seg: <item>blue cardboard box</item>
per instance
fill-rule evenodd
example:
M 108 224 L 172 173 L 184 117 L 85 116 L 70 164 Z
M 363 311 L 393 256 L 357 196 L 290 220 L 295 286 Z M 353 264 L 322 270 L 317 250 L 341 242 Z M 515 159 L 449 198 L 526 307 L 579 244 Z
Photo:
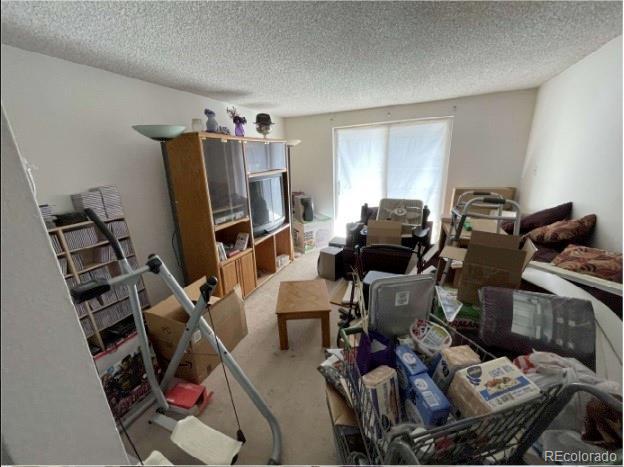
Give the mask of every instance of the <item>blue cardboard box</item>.
M 414 351 L 405 345 L 398 345 L 395 350 L 397 371 L 398 375 L 399 385 L 402 395 L 409 389 L 409 384 L 410 378 L 419 374 L 427 372 L 427 368 Z
M 407 394 L 408 398 L 414 405 L 420 417 L 420 422 L 427 428 L 431 428 L 445 424 L 451 408 L 449 401 L 429 376 L 425 373 L 410 377 L 410 387 Z M 418 424 L 418 420 L 412 420 Z

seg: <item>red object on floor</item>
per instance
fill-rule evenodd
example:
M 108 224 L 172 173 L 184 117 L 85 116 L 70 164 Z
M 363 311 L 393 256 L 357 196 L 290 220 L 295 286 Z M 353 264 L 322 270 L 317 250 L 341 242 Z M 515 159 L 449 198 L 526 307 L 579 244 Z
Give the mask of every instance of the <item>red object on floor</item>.
M 211 399 L 213 392 L 208 390 L 202 385 L 186 382 L 181 382 L 174 385 L 166 394 L 166 399 L 168 403 L 186 409 L 190 409 L 197 405 L 198 407 L 198 415 L 201 414 Z

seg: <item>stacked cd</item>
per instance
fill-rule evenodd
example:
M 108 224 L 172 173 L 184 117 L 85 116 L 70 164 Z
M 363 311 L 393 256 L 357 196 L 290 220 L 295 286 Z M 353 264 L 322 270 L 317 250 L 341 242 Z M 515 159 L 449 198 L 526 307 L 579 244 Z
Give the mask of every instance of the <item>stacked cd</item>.
M 94 318 L 98 329 L 102 330 L 131 315 L 132 311 L 128 300 L 124 300 L 95 313 Z
M 86 303 L 82 302 L 84 303 L 74 303 L 79 319 L 87 315 L 87 308 Z
M 128 227 L 125 221 L 120 220 L 118 221 L 113 221 L 107 224 L 109 228 L 117 238 L 125 237 L 129 235 Z
M 74 194 L 71 195 L 72 204 L 77 211 L 81 212 L 88 208 L 92 209 L 101 219 L 107 219 L 107 215 L 104 206 L 101 192 L 99 191 L 90 191 Z
M 80 322 L 83 328 L 83 330 L 86 336 L 89 337 L 94 334 L 94 332 L 91 321 L 88 319 L 81 319 Z
M 65 239 L 70 250 L 75 250 L 89 247 L 99 242 L 99 240 L 96 229 L 93 227 L 87 227 L 82 229 L 70 230 L 65 232 Z
M 118 218 L 124 216 L 120 195 L 118 189 L 115 185 L 111 185 L 107 186 L 102 186 L 91 189 L 92 192 L 100 192 L 106 214 L 108 219 Z
M 63 275 L 67 275 L 68 274 L 68 270 L 67 265 L 68 267 L 67 259 L 63 257 L 62 257 L 58 259 L 60 268 Z
M 125 256 L 129 256 L 134 255 L 134 251 L 133 247 L 131 243 L 128 239 L 120 241 L 120 244 Z
M 82 256 L 78 253 L 76 253 L 71 255 L 76 269 L 79 271 L 83 270 L 85 267 Z
M 41 204 L 43 205 L 39 205 L 40 212 L 43 219 L 47 228 L 54 228 L 55 226 L 55 217 L 52 213 L 52 209 L 50 205 L 48 204 Z
M 116 260 L 112 247 L 106 246 L 98 247 L 94 252 L 94 258 L 96 262 L 103 263 L 107 263 Z
M 141 306 L 141 308 L 144 308 L 149 306 L 149 302 L 146 291 L 145 290 L 141 290 L 139 293 L 139 298 Z
M 56 234 L 50 234 L 50 239 L 55 253 L 58 254 L 62 253 L 63 251 L 61 244 Z

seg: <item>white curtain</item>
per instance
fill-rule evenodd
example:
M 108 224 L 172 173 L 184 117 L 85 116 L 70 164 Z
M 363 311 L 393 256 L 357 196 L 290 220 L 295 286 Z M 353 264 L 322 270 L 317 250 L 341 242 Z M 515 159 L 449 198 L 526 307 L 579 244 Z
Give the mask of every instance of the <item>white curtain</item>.
M 337 235 L 344 235 L 345 224 L 358 219 L 361 205 L 367 203 L 371 206 L 378 206 L 381 198 L 421 199 L 431 210 L 430 220 L 438 221 L 441 213 L 443 191 L 446 174 L 450 135 L 451 119 L 433 119 L 349 128 L 341 128 L 335 130 L 336 190 L 336 216 L 335 229 Z

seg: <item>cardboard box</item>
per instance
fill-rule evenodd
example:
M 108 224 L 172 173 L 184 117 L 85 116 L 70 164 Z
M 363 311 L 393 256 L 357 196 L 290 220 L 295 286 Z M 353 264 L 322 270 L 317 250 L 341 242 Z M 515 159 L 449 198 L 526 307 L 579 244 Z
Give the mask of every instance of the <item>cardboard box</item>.
M 333 425 L 356 427 L 358 426 L 356 417 L 354 411 L 347 403 L 343 397 L 334 388 L 327 384 L 326 385 L 326 396 Z
M 471 365 L 479 364 L 481 361 L 479 356 L 469 345 L 462 345 L 443 349 L 440 353 L 440 359 L 432 376 L 432 378 L 440 390 L 446 392 L 448 389 L 456 371 Z
M 471 304 L 478 303 L 478 289 L 485 286 L 494 286 L 512 288 L 516 288 L 520 285 L 522 273 L 537 250 L 535 246 L 528 238 L 525 242 L 524 246 L 520 248 L 521 237 L 480 231 L 473 231 L 467 249 L 450 246 L 445 246 L 440 255 L 444 258 L 462 262 L 461 274 L 458 280 L 458 300 Z M 456 275 L 459 270 L 455 270 Z
M 501 357 L 490 361 L 458 370 L 453 378 L 448 394 L 454 405 L 463 417 L 468 417 L 484 415 L 520 404 L 540 395 L 540 389 L 532 382 L 506 357 Z
M 163 368 L 167 366 L 175 351 L 178 342 L 184 330 L 188 316 L 176 299 L 172 296 L 144 311 L 145 318 L 150 339 L 154 346 Z M 207 311 L 204 317 L 228 350 L 232 351 L 247 333 L 247 326 L 244 306 L 239 286 L 222 298 L 214 297 L 210 298 L 212 322 Z M 197 329 L 193 335 L 188 348 L 179 365 L 176 376 L 199 385 L 221 361 L 215 350 Z M 186 292 L 193 301 L 198 300 L 200 293 L 199 287 L 205 283 L 205 279 L 201 279 L 184 288 Z
M 402 223 L 400 222 L 383 220 L 369 220 L 367 226 L 367 245 L 380 244 L 384 244 L 401 245 L 402 235 Z
M 332 218 L 317 213 L 313 222 L 301 222 L 297 220 L 293 220 L 293 240 L 294 246 L 297 251 L 305 254 L 320 248 L 328 246 L 332 234 L 333 226 Z
M 406 407 L 406 411 L 414 423 L 421 425 L 428 429 L 445 424 L 451 408 L 450 403 L 433 381 L 425 372 L 409 378 L 410 385 L 408 392 L 408 398 L 414 406 L 415 410 L 411 410 Z
M 405 345 L 398 345 L 395 350 L 397 371 L 400 391 L 403 396 L 409 388 L 410 378 L 419 374 L 427 372 L 427 368 L 414 351 Z

